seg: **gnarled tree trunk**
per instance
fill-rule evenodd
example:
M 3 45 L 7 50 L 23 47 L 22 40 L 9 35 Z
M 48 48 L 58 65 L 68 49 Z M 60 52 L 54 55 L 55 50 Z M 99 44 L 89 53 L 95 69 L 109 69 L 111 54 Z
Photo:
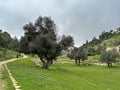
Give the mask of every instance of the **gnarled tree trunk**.
M 47 69 L 48 69 L 51 64 L 51 60 L 47 60 L 47 61 L 44 68 Z
M 107 65 L 108 63 L 108 67 L 112 67 L 112 62 L 108 62 Z
M 80 66 L 80 60 L 78 60 L 78 66 Z
M 80 60 L 75 60 L 76 65 L 79 66 L 80 66 Z
M 46 62 L 42 59 L 40 57 L 40 61 L 41 60 L 43 64 L 42 68 L 44 68 L 46 66 Z
M 75 64 L 77 65 L 77 60 L 75 60 Z
M 49 67 L 53 62 L 52 60 L 46 60 L 46 61 L 41 58 L 39 59 L 41 60 L 43 64 L 42 68 L 48 69 Z

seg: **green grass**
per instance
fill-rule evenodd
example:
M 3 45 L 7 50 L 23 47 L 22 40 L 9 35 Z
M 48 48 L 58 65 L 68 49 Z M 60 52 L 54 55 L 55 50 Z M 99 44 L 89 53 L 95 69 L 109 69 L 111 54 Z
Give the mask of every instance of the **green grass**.
M 100 55 L 96 55 L 94 56 L 88 56 L 88 60 L 85 60 L 84 63 L 91 64 L 91 65 L 95 63 L 99 63 L 100 59 Z
M 51 66 L 49 70 L 46 70 L 39 67 L 34 67 L 34 63 L 32 62 L 30 57 L 27 59 L 25 59 L 13 62 L 8 64 L 8 66 L 16 80 L 17 80 L 19 85 L 21 85 L 21 89 L 24 90 L 119 90 L 120 81 L 120 66 L 115 66 L 111 68 L 107 68 L 107 66 L 76 66 L 73 64 L 55 64 Z
M 100 55 L 97 55 L 93 56 L 88 56 L 88 60 L 99 60 L 100 59 Z
M 76 61 L 69 59 L 71 58 L 69 58 L 65 56 L 59 56 L 56 61 L 53 61 L 57 63 L 63 62 L 66 63 L 64 62 L 73 63 Z
M 14 90 L 14 88 L 9 76 L 7 70 L 5 68 L 2 72 L 2 74 L 3 74 L 1 79 L 4 80 L 4 81 L 6 85 L 6 88 L 5 86 L 6 90 Z

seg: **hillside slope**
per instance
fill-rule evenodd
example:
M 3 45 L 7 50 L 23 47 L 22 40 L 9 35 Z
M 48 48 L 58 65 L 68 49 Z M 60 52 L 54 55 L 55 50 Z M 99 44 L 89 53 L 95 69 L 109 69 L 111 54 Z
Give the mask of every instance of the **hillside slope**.
M 85 44 L 84 44 L 80 47 L 78 48 L 85 49 L 88 51 L 88 56 L 95 56 L 96 58 L 96 54 L 98 56 L 102 53 L 100 52 L 104 52 L 104 50 L 108 50 L 106 51 L 111 50 L 114 48 L 118 50 L 116 51 L 120 53 L 120 29 L 115 31 L 112 30 L 108 32 L 105 32 L 105 31 L 100 34 L 98 38 L 94 37 L 92 37 L 94 38 L 90 41 L 87 40 Z
M 120 32 L 116 32 L 111 38 L 103 41 L 100 45 L 102 46 L 106 45 L 106 47 L 112 47 L 110 46 L 115 47 L 116 47 L 120 45 Z
M 0 61 L 6 60 L 14 58 L 16 58 L 16 56 L 18 53 L 14 51 L 4 48 L 1 48 L 0 46 Z

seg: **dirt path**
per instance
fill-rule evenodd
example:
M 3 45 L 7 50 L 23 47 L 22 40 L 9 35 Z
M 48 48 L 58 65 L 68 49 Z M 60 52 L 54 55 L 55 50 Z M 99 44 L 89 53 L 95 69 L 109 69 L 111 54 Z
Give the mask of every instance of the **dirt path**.
M 2 62 L 0 62 L 0 90 L 5 90 L 6 89 L 6 82 L 2 79 L 3 75 L 2 72 L 4 70 L 4 66 L 5 66 L 6 69 L 8 71 L 9 76 L 13 84 L 13 85 L 14 86 L 15 90 L 21 90 L 19 85 L 18 85 L 17 81 L 15 79 L 12 75 L 6 64 L 10 62 L 13 62 L 13 61 L 19 60 L 24 58 L 27 58 L 27 56 L 26 55 L 23 55 L 23 58 L 18 58 L 18 59 L 11 59 L 12 60 L 2 61 Z M 3 65 L 5 65 L 3 66 Z

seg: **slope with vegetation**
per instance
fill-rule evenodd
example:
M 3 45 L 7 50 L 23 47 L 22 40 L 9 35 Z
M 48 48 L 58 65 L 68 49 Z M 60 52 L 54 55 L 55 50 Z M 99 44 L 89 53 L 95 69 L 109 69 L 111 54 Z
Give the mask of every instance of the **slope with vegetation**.
M 108 48 L 115 47 L 119 47 L 120 45 L 120 28 L 118 28 L 117 31 L 114 31 L 112 30 L 108 32 L 105 32 L 105 31 L 100 34 L 98 40 L 95 36 L 91 41 L 88 42 L 88 40 L 85 44 L 84 43 L 82 47 L 84 47 L 88 48 L 88 52 L 89 54 L 88 55 L 90 56 L 98 54 L 100 54 L 102 50 L 104 50 Z
M 16 57 L 18 54 L 18 52 L 15 52 L 15 51 L 4 48 L 0 48 L 0 61 L 6 60 L 14 58 L 16 58 Z
M 25 59 L 17 61 L 7 64 L 13 75 L 13 78 L 14 76 L 21 87 L 22 90 L 59 90 L 119 90 L 119 86 L 120 82 L 118 81 L 120 78 L 120 74 L 119 70 L 120 70 L 119 66 L 114 66 L 114 67 L 110 69 L 103 66 L 93 66 L 95 65 L 89 66 L 84 66 L 76 67 L 75 65 L 71 64 L 55 64 L 51 66 L 49 70 L 45 70 L 39 67 L 34 67 L 34 63 L 30 60 L 33 58 L 29 57 L 28 59 Z
M 115 47 L 120 45 L 120 32 L 115 32 L 113 36 L 112 37 L 108 39 L 103 41 L 101 44 L 101 46 L 107 45 L 105 46 L 110 47 Z
M 80 60 L 77 62 L 81 63 L 80 62 L 81 59 L 83 61 L 88 59 L 90 61 L 91 59 L 94 63 L 95 61 L 96 63 L 96 59 L 99 64 L 99 61 L 107 63 L 109 67 L 109 63 L 111 62 L 111 67 L 112 65 L 112 63 L 117 61 L 118 63 L 117 59 L 118 61 L 120 57 L 118 54 L 120 53 L 120 28 L 116 28 L 118 29 L 115 31 L 111 30 L 108 32 L 103 31 L 99 36 L 99 38 L 93 37 L 94 38 L 90 41 L 86 41 L 86 43 L 81 46 L 82 47 L 76 48 L 76 47 L 72 50 L 70 54 L 68 54 L 68 57 L 75 60 L 75 61 L 78 60 Z M 109 57 L 109 53 L 111 50 L 110 56 L 111 56 L 113 57 Z M 113 50 L 113 49 L 117 49 L 118 50 Z M 106 54 L 103 54 L 104 53 Z M 88 55 L 88 58 L 87 57 Z M 93 60 L 94 58 L 94 61 Z
M 0 47 L 9 49 L 17 51 L 19 47 L 17 46 L 19 46 L 19 42 L 17 38 L 16 37 L 12 38 L 10 34 L 7 32 L 2 31 L 4 30 L 0 30 Z
M 16 56 L 18 55 L 18 51 L 17 53 L 19 46 L 19 42 L 17 38 L 16 37 L 12 38 L 10 34 L 7 32 L 3 32 L 5 31 L 0 30 L 0 61 L 4 60 L 13 59 L 11 58 L 16 58 Z

